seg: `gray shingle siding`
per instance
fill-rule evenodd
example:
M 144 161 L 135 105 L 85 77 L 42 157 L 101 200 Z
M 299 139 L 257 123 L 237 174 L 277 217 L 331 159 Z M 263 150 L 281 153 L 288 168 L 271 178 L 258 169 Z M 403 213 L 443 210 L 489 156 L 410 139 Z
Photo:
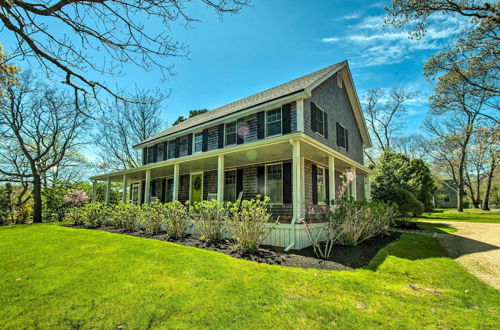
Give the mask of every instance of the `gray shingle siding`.
M 218 126 L 215 126 L 208 129 L 208 151 L 214 150 L 218 149 Z
M 363 142 L 359 130 L 345 87 L 341 88 L 337 86 L 337 77 L 335 74 L 313 90 L 311 98 L 304 100 L 304 133 L 312 137 L 322 143 L 345 155 L 363 165 Z M 314 102 L 319 108 L 327 113 L 328 117 L 328 139 L 311 130 L 311 102 Z M 336 135 L 336 124 L 337 122 L 348 130 L 348 151 L 341 147 L 337 146 Z
M 204 172 L 203 181 L 203 200 L 208 200 L 208 195 L 211 194 L 216 194 L 217 192 L 217 171 L 206 171 Z

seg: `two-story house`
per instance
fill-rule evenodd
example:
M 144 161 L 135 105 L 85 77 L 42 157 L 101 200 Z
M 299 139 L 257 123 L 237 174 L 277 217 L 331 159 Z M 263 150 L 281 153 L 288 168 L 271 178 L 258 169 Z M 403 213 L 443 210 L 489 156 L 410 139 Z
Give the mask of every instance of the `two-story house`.
M 273 215 L 281 221 L 279 227 L 271 233 L 265 243 L 297 249 L 308 245 L 305 238 L 300 233 L 304 226 L 296 222 L 304 215 L 307 205 L 319 204 L 336 198 L 342 173 L 353 168 L 357 177 L 349 188 L 349 193 L 359 200 L 369 196 L 369 176 L 373 172 L 363 164 L 364 149 L 371 146 L 370 139 L 347 61 L 343 61 L 307 75 L 186 120 L 137 144 L 134 148 L 142 150 L 143 162 L 141 167 L 95 176 L 92 180 L 123 182 L 123 199 L 139 204 L 156 199 L 165 202 L 174 200 L 194 202 L 214 198 L 220 201 L 234 201 L 242 191 L 243 199 L 250 199 L 259 194 L 269 196 Z

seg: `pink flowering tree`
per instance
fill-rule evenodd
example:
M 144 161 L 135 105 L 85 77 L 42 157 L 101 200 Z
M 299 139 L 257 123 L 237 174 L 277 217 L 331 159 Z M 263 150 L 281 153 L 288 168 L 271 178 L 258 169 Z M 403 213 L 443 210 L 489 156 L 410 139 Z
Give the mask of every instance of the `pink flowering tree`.
M 85 191 L 79 189 L 75 189 L 75 190 L 70 191 L 64 195 L 63 199 L 66 204 L 71 207 L 76 207 L 81 206 L 88 202 L 89 201 L 89 197 Z

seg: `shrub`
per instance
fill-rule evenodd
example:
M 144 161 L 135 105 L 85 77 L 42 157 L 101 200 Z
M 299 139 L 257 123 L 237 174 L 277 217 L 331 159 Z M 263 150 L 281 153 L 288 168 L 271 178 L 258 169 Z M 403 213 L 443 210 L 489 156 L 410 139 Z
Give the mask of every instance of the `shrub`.
M 140 211 L 140 223 L 145 231 L 150 234 L 157 234 L 161 233 L 162 229 L 162 225 L 166 222 L 166 210 L 167 206 L 159 201 L 155 201 L 143 205 Z
M 97 202 L 95 203 L 90 203 L 85 206 L 86 212 L 86 216 L 84 220 L 84 225 L 90 228 L 96 228 L 101 226 L 105 224 L 110 217 L 111 211 L 107 205 L 102 203 Z
M 112 223 L 117 227 L 125 229 L 127 231 L 134 231 L 138 229 L 138 225 L 141 214 L 141 207 L 136 205 L 132 203 L 125 203 L 121 202 L 112 207 L 111 217 Z
M 253 252 L 257 250 L 262 242 L 267 236 L 273 228 L 269 224 L 271 214 L 269 211 L 269 198 L 257 196 L 257 199 L 238 201 L 237 203 L 231 204 L 231 210 L 232 216 L 228 222 L 228 228 L 231 235 L 236 241 L 236 248 L 245 252 Z
M 190 214 L 188 206 L 178 201 L 172 201 L 174 202 L 167 203 L 165 209 L 164 228 L 166 233 L 169 237 L 176 238 L 180 238 L 186 236 L 187 231 L 190 226 Z
M 230 204 L 218 202 L 219 201 L 212 199 L 214 200 L 197 202 L 194 206 L 198 214 L 194 219 L 194 228 L 196 236 L 200 239 L 212 243 L 216 243 L 223 240 L 227 232 L 227 222 L 231 215 Z
M 309 206 L 306 211 L 306 215 L 304 219 L 302 219 L 307 236 L 313 247 L 313 250 L 319 258 L 327 259 L 330 255 L 334 245 L 338 240 L 343 228 L 338 221 L 339 219 L 334 216 L 334 210 L 333 206 L 323 205 L 318 205 L 316 206 Z
M 86 192 L 80 189 L 76 189 L 66 193 L 63 198 L 64 202 L 69 206 L 71 207 L 75 207 L 82 206 L 89 201 L 89 198 Z
M 415 197 L 411 192 L 405 189 L 401 188 L 393 188 L 380 193 L 378 199 L 385 202 L 391 202 L 397 205 L 400 216 L 405 217 L 416 217 L 422 215 L 424 211 L 424 205 L 419 201 Z
M 67 215 L 67 219 L 77 226 L 81 226 L 84 225 L 87 217 L 87 207 L 76 207 L 71 209 L 70 209 Z

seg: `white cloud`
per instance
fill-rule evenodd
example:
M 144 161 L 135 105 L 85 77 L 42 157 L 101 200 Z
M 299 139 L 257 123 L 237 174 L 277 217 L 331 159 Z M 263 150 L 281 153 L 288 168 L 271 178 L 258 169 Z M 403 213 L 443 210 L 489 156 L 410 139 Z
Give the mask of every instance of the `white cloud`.
M 352 13 L 339 17 L 337 17 L 331 20 L 335 21 L 350 20 L 352 20 L 360 18 L 360 14 L 358 13 Z
M 463 29 L 465 22 L 454 17 L 440 16 L 433 17 L 431 21 L 431 26 L 420 40 L 410 39 L 409 37 L 408 30 L 400 29 L 396 29 L 384 23 L 385 15 L 371 16 L 363 18 L 360 22 L 346 26 L 345 34 L 333 36 L 320 40 L 325 43 L 332 43 L 342 41 L 342 45 L 351 55 L 349 57 L 353 65 L 365 67 L 400 63 L 406 60 L 420 56 L 422 51 L 439 49 L 447 42 L 458 34 Z

